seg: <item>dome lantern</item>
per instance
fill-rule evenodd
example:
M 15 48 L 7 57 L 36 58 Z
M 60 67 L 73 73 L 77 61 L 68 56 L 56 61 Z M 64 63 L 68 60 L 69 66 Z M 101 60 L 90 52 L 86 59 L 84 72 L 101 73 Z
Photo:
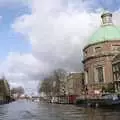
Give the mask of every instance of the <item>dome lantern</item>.
M 92 44 L 105 41 L 114 41 L 112 40 L 116 41 L 114 40 L 120 40 L 120 27 L 114 25 L 112 21 L 112 13 L 108 12 L 104 12 L 101 16 L 102 20 L 102 25 L 90 36 L 89 40 L 88 45 L 91 44 Z
M 101 16 L 102 20 L 102 25 L 108 25 L 112 24 L 112 13 L 108 12 L 104 12 Z

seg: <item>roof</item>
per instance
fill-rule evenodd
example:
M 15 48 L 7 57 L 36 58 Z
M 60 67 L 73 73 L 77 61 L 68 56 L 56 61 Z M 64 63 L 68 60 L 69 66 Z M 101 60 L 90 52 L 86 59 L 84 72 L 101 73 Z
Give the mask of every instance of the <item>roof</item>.
M 102 16 L 101 14 L 101 18 L 105 17 L 106 16 L 111 16 L 112 18 L 112 13 L 111 13 L 108 11 L 104 10 Z
M 120 28 L 113 25 L 110 25 L 106 26 L 102 26 L 90 37 L 89 42 L 90 44 L 93 43 L 105 41 L 106 41 L 110 40 L 108 41 L 113 40 L 120 40 Z
M 112 40 L 112 41 L 115 40 L 120 40 L 120 27 L 115 26 L 112 22 L 112 14 L 108 12 L 106 12 L 101 15 L 102 20 L 102 24 L 92 35 L 89 39 L 89 44 L 93 44 L 99 42 L 109 41 Z

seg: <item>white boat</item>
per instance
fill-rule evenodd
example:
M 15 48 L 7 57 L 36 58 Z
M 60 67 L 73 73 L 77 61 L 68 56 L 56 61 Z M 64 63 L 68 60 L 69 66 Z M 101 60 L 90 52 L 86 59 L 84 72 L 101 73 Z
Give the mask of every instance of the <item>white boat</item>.
M 40 102 L 40 100 L 38 99 L 33 99 L 33 102 Z

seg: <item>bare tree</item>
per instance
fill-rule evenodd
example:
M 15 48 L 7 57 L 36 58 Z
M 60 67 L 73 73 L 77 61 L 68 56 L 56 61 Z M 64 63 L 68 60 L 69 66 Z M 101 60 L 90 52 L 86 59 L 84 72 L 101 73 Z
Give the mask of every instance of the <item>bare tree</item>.
M 11 94 L 20 94 L 18 95 L 24 94 L 24 88 L 20 86 L 19 87 L 13 88 L 11 90 Z
M 48 96 L 50 96 L 51 90 L 52 89 L 51 86 L 52 88 L 51 79 L 48 77 L 43 79 L 39 89 L 39 93 L 43 92 Z
M 47 76 L 42 82 L 39 88 L 39 93 L 42 92 L 43 92 L 47 95 L 58 96 L 60 95 L 60 88 L 62 84 L 63 86 L 63 83 L 62 78 L 63 80 L 66 74 L 66 71 L 63 69 L 58 69 L 54 70 L 52 73 L 51 71 L 51 75 Z
M 67 72 L 63 69 L 56 69 L 58 70 L 54 71 L 54 75 L 56 76 L 56 80 L 58 84 L 57 84 L 56 88 L 57 86 L 57 95 L 64 94 L 65 94 L 65 86 L 66 82 L 65 84 L 65 79 Z

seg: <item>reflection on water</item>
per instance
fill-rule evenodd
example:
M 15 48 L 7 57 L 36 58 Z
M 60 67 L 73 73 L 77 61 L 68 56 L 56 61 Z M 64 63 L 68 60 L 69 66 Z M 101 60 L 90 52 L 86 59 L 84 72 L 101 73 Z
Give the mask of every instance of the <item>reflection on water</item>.
M 24 101 L 19 101 L 9 104 L 5 105 L 1 105 L 0 108 L 0 120 L 114 120 L 120 120 L 120 110 L 104 109 L 93 109 L 89 108 L 87 109 L 78 107 L 71 105 L 56 105 L 48 104 L 36 103 Z

